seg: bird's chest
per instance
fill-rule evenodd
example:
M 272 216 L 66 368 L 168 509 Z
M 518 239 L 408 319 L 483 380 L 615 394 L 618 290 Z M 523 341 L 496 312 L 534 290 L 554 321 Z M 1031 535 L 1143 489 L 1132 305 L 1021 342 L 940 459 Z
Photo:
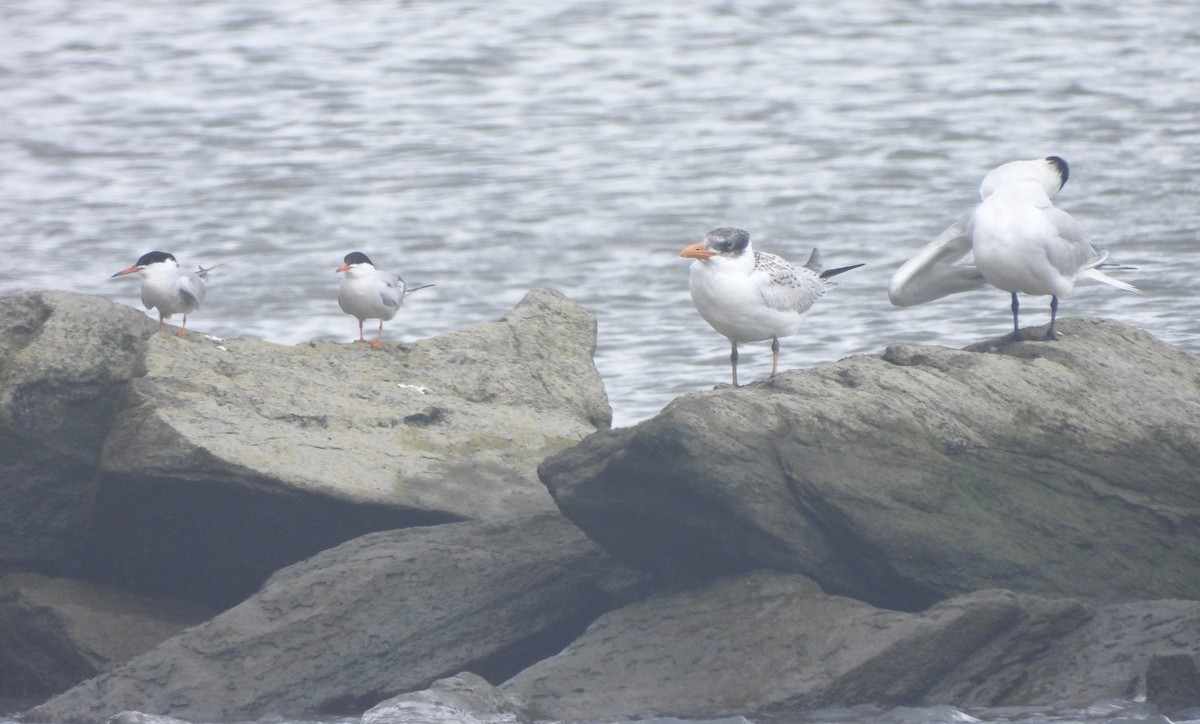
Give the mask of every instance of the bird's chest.
M 371 280 L 352 280 L 340 285 L 338 301 L 342 310 L 361 319 L 374 318 L 390 319 L 395 313 L 395 309 L 385 304 L 380 292 L 380 286 Z
M 761 279 L 745 274 L 715 271 L 698 262 L 692 269 L 690 280 L 691 295 L 698 311 L 705 320 L 721 334 L 736 341 L 747 342 L 768 339 L 773 336 L 789 334 L 795 314 L 788 314 L 783 311 L 769 307 L 765 302 L 761 286 Z
M 148 278 L 141 286 L 141 295 L 144 306 L 148 309 L 157 309 L 162 313 L 167 315 L 191 311 L 180 293 L 180 283 L 177 277 Z

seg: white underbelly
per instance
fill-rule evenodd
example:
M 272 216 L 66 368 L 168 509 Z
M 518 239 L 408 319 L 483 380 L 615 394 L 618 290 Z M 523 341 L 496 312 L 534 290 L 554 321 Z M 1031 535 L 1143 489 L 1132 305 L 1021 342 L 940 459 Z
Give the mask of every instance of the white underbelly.
M 752 342 L 798 334 L 802 326 L 801 313 L 770 308 L 764 304 L 761 292 L 748 278 L 709 274 L 702 270 L 693 269 L 690 286 L 694 304 L 701 315 L 716 331 L 735 342 Z

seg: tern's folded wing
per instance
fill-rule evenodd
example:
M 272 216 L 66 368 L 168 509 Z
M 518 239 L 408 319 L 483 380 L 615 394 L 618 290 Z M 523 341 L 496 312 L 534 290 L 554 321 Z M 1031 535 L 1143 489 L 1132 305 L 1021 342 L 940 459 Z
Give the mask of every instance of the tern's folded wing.
M 952 294 L 979 289 L 987 283 L 974 264 L 969 231 L 970 215 L 968 214 L 945 230 L 911 259 L 904 263 L 891 277 L 888 293 L 891 303 L 897 306 L 911 306 L 920 304 Z

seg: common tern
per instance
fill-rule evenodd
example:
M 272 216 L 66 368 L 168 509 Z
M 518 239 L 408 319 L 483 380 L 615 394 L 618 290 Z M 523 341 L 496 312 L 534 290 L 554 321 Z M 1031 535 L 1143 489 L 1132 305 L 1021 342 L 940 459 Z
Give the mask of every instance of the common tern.
M 1069 178 L 1069 165 L 1061 157 L 1053 156 L 1042 159 L 1007 163 L 988 173 L 980 187 L 981 203 L 922 250 L 918 255 L 901 266 L 889 283 L 889 299 L 898 306 L 917 304 L 951 294 L 990 285 L 1010 293 L 1015 337 L 1019 335 L 1019 293 L 1050 296 L 1051 320 L 1045 338 L 1058 339 L 1054 329 L 1060 297 L 1065 298 L 1077 285 L 1099 282 L 1130 291 L 1138 291 L 1135 287 L 1101 272 L 1108 254 L 1091 243 L 1074 217 L 1054 206 L 1051 200 Z
M 157 309 L 159 313 L 159 332 L 163 329 L 165 319 L 177 313 L 183 313 L 183 322 L 177 336 L 186 337 L 187 315 L 199 309 L 205 297 L 208 272 L 222 264 L 206 268 L 199 266 L 196 272 L 183 272 L 172 253 L 152 251 L 141 256 L 134 265 L 113 274 L 111 278 L 137 274 L 141 281 L 141 299 L 146 309 Z
M 723 227 L 707 232 L 703 242 L 690 245 L 681 251 L 679 256 L 694 259 L 690 271 L 690 292 L 697 310 L 712 327 L 731 341 L 732 384 L 737 387 L 738 344 L 771 339 L 772 361 L 771 377 L 776 375 L 778 364 L 779 338 L 799 334 L 803 315 L 828 289 L 838 285 L 830 278 L 863 265 L 859 264 L 823 271 L 820 252 L 814 248 L 807 262 L 796 268 L 780 256 L 753 250 L 748 232 L 739 228 Z
M 403 279 L 398 275 L 378 270 L 366 255 L 356 251 L 345 255 L 343 264 L 335 270 L 344 273 L 340 286 L 338 300 L 340 309 L 358 319 L 359 333 L 358 342 L 366 342 L 363 332 L 363 322 L 368 319 L 379 319 L 377 338 L 371 342 L 373 348 L 381 350 L 383 323 L 394 318 L 407 296 L 421 289 L 435 285 L 429 284 L 408 289 Z

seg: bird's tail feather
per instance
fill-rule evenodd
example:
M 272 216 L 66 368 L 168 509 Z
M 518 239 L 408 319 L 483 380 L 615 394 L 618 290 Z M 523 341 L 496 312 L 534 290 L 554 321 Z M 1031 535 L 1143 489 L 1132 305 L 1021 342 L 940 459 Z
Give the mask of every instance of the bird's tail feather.
M 1107 284 L 1127 291 L 1140 292 L 1140 290 L 1130 284 L 1109 276 L 1101 271 L 1097 268 L 1089 268 L 1079 273 L 1083 277 L 1087 280 Z
M 214 269 L 229 263 L 227 260 L 226 262 L 222 262 L 206 268 L 199 265 L 196 274 L 203 280 L 207 281 L 207 276 L 208 272 Z
M 435 286 L 435 284 L 426 284 L 407 289 L 405 290 L 404 295 L 406 297 L 411 294 L 422 289 L 430 287 Z
M 861 263 L 860 264 L 851 265 L 843 267 L 831 269 L 820 272 L 820 278 L 824 280 L 865 265 Z

